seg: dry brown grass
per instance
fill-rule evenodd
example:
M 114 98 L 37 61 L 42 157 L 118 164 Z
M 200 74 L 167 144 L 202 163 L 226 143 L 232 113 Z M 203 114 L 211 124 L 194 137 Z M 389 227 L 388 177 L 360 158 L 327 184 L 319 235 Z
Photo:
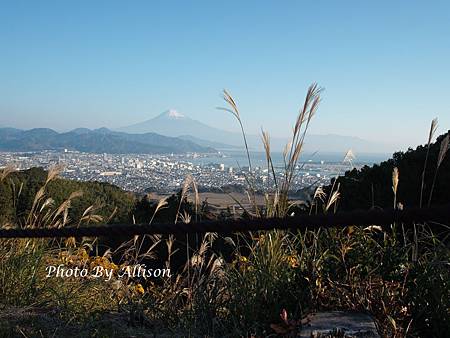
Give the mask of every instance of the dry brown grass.
M 448 133 L 441 142 L 440 146 L 440 150 L 439 152 L 437 161 L 436 168 L 433 179 L 429 196 L 428 204 L 429 208 L 431 205 L 433 192 L 434 190 L 437 177 L 439 170 L 440 167 L 446 155 L 449 150 L 449 141 L 450 136 Z
M 425 184 L 425 178 L 428 161 L 429 153 L 432 140 L 437 129 L 438 122 L 437 118 L 436 118 L 432 120 L 428 136 L 427 145 L 427 150 L 425 159 L 424 163 L 424 167 L 422 173 L 421 180 L 420 195 L 419 206 L 422 207 L 423 203 L 423 199 Z
M 399 181 L 399 172 L 397 167 L 394 167 L 392 174 L 392 188 L 394 195 L 394 203 L 393 205 L 395 210 L 397 203 L 397 193 Z

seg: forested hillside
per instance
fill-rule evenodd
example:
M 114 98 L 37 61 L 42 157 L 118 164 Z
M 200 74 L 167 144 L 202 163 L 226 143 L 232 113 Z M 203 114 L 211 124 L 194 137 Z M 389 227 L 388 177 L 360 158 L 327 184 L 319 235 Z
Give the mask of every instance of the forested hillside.
M 392 207 L 394 197 L 392 189 L 392 176 L 393 168 L 397 166 L 399 173 L 399 180 L 397 196 L 397 201 L 406 206 L 419 206 L 422 177 L 427 152 L 427 144 L 404 152 L 395 152 L 393 158 L 372 167 L 365 166 L 361 169 L 349 171 L 337 179 L 340 195 L 339 210 L 366 209 L 373 207 Z M 441 204 L 450 202 L 450 157 L 448 153 L 443 159 L 436 176 L 436 182 L 430 204 Z M 430 145 L 428 159 L 425 174 L 423 194 L 423 206 L 428 206 L 432 184 L 436 172 L 438 159 L 442 142 L 449 132 L 438 137 L 436 141 Z M 332 184 L 324 188 L 326 192 L 330 191 Z
M 51 197 L 54 201 L 54 205 L 57 206 L 67 199 L 72 193 L 80 191 L 83 195 L 73 199 L 70 206 L 69 217 L 75 220 L 79 220 L 86 209 L 91 206 L 98 207 L 95 213 L 112 223 L 119 222 L 130 222 L 135 204 L 135 198 L 132 194 L 125 192 L 119 188 L 110 184 L 97 182 L 82 182 L 63 179 L 59 178 L 50 182 L 47 187 L 47 195 Z M 14 223 L 20 220 L 30 209 L 37 192 L 44 184 L 47 178 L 47 172 L 40 168 L 33 168 L 28 170 L 13 173 L 0 183 L 0 225 L 9 222 Z M 115 212 L 111 220 L 110 217 Z

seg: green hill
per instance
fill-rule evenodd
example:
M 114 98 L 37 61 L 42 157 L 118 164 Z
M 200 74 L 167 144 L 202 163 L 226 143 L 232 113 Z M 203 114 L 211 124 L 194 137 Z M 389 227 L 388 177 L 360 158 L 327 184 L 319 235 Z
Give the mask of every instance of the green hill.
M 54 205 L 58 206 L 74 192 L 80 191 L 84 194 L 80 197 L 76 198 L 71 202 L 69 217 L 74 220 L 80 219 L 84 211 L 91 205 L 97 205 L 102 207 L 96 212 L 107 220 L 116 208 L 115 216 L 110 221 L 111 223 L 122 222 L 130 222 L 135 202 L 135 198 L 133 194 L 128 193 L 113 185 L 107 183 L 93 182 L 81 182 L 57 178 L 49 183 L 47 187 L 47 195 L 54 200 Z M 4 181 L 0 183 L 0 225 L 6 222 L 12 222 L 19 221 L 30 209 L 37 191 L 43 186 L 47 177 L 47 172 L 40 168 L 33 168 L 28 170 L 13 173 L 6 177 Z M 20 195 L 17 199 L 16 195 Z

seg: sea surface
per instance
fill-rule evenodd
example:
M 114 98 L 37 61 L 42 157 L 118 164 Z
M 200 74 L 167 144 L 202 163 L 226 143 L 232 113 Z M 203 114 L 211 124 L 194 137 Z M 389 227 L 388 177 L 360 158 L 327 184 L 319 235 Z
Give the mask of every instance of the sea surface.
M 200 165 L 216 164 L 223 164 L 228 167 L 243 167 L 248 166 L 248 161 L 246 152 L 243 150 L 230 150 L 226 151 L 222 151 L 216 154 L 200 155 L 196 157 L 189 158 L 189 162 Z M 331 164 L 342 163 L 346 153 L 327 153 L 323 152 L 321 153 L 302 153 L 299 159 L 299 164 L 306 163 Z M 370 165 L 377 164 L 388 159 L 393 155 L 387 154 L 356 153 L 353 162 L 356 165 Z M 250 159 L 253 167 L 260 167 L 267 166 L 267 161 L 265 152 L 259 151 L 250 151 Z M 284 167 L 283 153 L 275 152 L 271 154 L 273 163 L 275 167 Z

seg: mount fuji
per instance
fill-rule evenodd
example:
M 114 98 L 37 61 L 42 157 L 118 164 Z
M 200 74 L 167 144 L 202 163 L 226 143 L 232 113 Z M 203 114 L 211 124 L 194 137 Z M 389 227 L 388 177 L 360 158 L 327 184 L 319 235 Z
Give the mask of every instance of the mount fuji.
M 179 137 L 192 140 L 201 145 L 211 146 L 214 144 L 220 148 L 234 147 L 242 145 L 242 136 L 238 133 L 230 132 L 209 126 L 199 121 L 192 119 L 177 111 L 178 110 L 170 109 L 151 119 L 118 129 L 120 131 L 134 134 L 152 132 L 173 137 Z

